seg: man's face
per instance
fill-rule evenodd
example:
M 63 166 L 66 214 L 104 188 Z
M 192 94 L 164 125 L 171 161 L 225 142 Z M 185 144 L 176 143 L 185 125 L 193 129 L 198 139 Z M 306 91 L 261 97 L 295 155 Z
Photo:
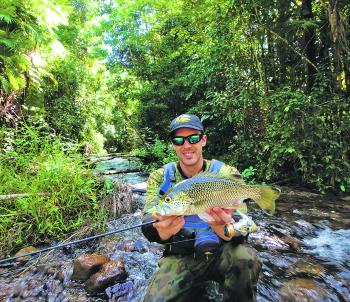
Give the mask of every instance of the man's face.
M 184 144 L 179 146 L 173 144 L 173 148 L 178 156 L 181 163 L 186 166 L 194 166 L 197 164 L 202 163 L 203 159 L 202 150 L 206 143 L 206 135 L 204 135 L 202 139 L 196 144 L 190 144 L 186 138 Z M 181 128 L 175 131 L 175 136 L 181 136 L 186 137 L 193 134 L 200 134 L 201 131 L 188 128 Z

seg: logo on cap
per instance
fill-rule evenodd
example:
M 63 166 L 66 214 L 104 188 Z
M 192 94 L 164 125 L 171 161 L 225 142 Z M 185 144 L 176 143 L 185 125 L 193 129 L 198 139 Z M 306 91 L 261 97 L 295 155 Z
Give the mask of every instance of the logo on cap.
M 177 119 L 177 122 L 182 123 L 187 122 L 191 120 L 189 116 L 183 115 L 181 117 L 180 115 Z

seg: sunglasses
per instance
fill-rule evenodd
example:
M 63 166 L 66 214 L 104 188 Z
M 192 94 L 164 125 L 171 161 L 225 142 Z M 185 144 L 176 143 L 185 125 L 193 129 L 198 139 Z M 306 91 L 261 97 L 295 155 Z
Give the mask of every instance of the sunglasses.
M 173 144 L 179 146 L 184 144 L 186 139 L 190 144 L 196 144 L 202 139 L 203 135 L 204 134 L 193 134 L 186 137 L 180 136 L 175 136 L 171 137 L 171 140 Z

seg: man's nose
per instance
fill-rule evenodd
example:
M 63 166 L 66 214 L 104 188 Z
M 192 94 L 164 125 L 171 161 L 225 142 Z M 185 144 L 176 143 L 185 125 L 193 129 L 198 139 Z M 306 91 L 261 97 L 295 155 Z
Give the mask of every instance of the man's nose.
M 184 147 L 191 147 L 191 145 L 188 141 L 188 139 L 185 139 L 183 146 Z

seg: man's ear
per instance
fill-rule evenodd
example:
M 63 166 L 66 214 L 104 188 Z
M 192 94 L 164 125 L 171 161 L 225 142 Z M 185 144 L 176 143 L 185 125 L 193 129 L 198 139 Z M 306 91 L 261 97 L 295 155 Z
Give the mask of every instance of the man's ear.
M 206 146 L 207 139 L 207 135 L 203 135 L 201 142 L 202 143 L 202 147 Z

